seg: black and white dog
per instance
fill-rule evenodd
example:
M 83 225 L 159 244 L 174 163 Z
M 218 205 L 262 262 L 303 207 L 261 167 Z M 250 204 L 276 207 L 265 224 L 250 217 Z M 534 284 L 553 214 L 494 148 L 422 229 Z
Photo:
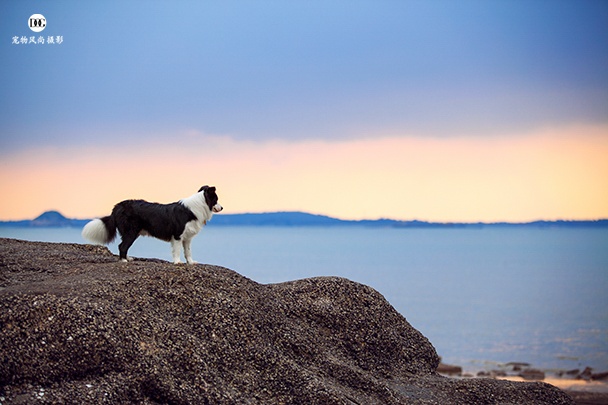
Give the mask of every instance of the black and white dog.
M 215 187 L 203 186 L 197 193 L 178 202 L 167 204 L 152 203 L 142 200 L 126 200 L 115 205 L 110 216 L 92 220 L 85 225 L 82 231 L 82 237 L 96 244 L 109 244 L 115 239 L 117 229 L 121 236 L 119 247 L 120 261 L 128 261 L 127 252 L 136 239 L 141 235 L 151 236 L 171 243 L 173 260 L 175 264 L 181 263 L 181 250 L 183 245 L 185 258 L 188 264 L 194 264 L 191 254 L 191 242 L 193 238 L 212 217 L 214 213 L 220 212 L 223 208 L 218 202 L 218 198 Z

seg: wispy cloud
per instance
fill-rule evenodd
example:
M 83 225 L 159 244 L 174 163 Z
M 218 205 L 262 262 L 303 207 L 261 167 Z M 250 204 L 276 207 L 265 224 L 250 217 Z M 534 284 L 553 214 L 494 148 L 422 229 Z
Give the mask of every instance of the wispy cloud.
M 282 210 L 300 210 L 346 218 L 373 218 L 424 219 L 436 221 L 522 221 L 538 219 L 583 219 L 608 217 L 608 187 L 604 184 L 608 174 L 608 126 L 579 126 L 504 137 L 479 138 L 475 137 L 439 138 L 380 136 L 363 139 L 335 141 L 239 141 L 229 137 L 204 135 L 194 132 L 172 135 L 171 142 L 151 143 L 144 146 L 31 150 L 4 160 L 1 165 L 0 190 L 11 197 L 0 201 L 0 214 L 4 219 L 30 217 L 50 208 L 60 209 L 69 216 L 82 217 L 100 215 L 109 212 L 113 204 L 123 199 L 140 198 L 162 202 L 170 202 L 191 194 L 202 184 L 216 184 L 227 212 L 260 212 Z

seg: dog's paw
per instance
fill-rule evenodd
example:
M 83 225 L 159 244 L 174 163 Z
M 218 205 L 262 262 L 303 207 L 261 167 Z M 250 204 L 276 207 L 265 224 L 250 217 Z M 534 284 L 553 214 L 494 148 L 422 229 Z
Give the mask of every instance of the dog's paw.
M 182 261 L 178 259 L 179 260 L 174 260 L 173 263 L 174 264 L 178 265 L 183 263 L 182 262 Z
M 187 260 L 187 264 L 189 265 L 193 265 L 197 264 L 197 262 L 191 259 L 189 260 Z

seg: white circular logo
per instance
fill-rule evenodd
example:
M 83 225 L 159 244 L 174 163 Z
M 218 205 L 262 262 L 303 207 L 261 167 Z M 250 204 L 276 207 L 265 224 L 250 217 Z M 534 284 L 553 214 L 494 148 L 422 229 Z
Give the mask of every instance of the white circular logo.
M 33 15 L 29 17 L 28 24 L 29 28 L 33 31 L 36 32 L 40 32 L 44 30 L 46 26 L 46 20 L 44 16 L 40 14 L 33 14 Z

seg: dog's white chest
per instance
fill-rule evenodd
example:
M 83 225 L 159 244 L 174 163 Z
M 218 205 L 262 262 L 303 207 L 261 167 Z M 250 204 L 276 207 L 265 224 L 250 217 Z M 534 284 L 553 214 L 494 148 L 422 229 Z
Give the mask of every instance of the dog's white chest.
M 186 224 L 183 232 L 181 236 L 182 239 L 190 239 L 197 235 L 200 231 L 204 225 L 204 221 L 192 220 Z

